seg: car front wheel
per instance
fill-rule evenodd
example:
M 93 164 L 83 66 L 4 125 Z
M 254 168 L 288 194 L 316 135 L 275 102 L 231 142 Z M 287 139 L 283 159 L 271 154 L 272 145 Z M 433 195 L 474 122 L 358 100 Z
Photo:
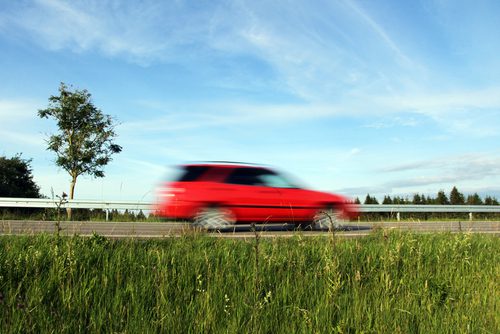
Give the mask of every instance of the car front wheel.
M 200 228 L 210 230 L 215 230 L 229 227 L 235 223 L 235 219 L 233 214 L 229 209 L 218 207 L 204 207 L 199 210 L 196 214 L 193 220 L 193 225 Z
M 318 210 L 318 211 L 313 218 L 312 225 L 313 229 L 318 230 L 331 230 L 338 229 L 341 225 L 342 221 L 342 217 L 341 212 L 333 208 L 329 207 L 330 208 L 325 208 Z

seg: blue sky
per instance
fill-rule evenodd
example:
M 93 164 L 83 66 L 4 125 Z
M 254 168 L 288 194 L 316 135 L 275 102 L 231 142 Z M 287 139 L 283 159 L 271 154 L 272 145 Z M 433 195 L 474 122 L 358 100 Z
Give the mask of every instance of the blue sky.
M 32 158 L 33 175 L 44 194 L 67 192 L 70 178 L 53 164 L 54 156 L 45 149 L 44 138 L 56 129 L 53 122 L 37 118 L 37 110 L 47 107 L 49 95 L 57 94 L 59 82 L 91 91 L 95 105 L 119 121 L 117 141 L 124 149 L 106 169 L 106 178 L 79 177 L 75 197 L 90 199 L 152 199 L 156 185 L 169 173 L 170 166 L 188 161 L 227 160 L 268 164 L 294 174 L 314 188 L 357 196 L 410 195 L 416 192 L 434 194 L 441 189 L 449 191 L 454 184 L 463 192 L 500 196 L 500 1 L 427 0 L 423 1 L 200 1 L 70 1 L 50 0 L 20 1 L 0 0 L 0 155 L 12 156 L 22 151 L 24 158 Z

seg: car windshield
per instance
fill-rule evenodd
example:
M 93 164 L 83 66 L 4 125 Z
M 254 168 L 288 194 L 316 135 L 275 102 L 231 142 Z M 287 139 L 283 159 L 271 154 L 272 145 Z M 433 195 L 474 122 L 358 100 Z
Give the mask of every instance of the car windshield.
M 269 173 L 267 174 L 263 174 L 259 176 L 259 179 L 261 179 L 263 184 L 266 186 L 278 188 L 299 188 L 294 184 L 292 183 L 281 175 L 274 173 Z

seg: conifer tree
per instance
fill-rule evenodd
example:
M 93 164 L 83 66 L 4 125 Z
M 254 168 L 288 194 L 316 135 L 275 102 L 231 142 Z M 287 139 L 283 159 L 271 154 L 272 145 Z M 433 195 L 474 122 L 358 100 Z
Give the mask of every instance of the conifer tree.
M 466 203 L 469 205 L 482 205 L 483 203 L 482 199 L 480 197 L 477 193 L 472 194 L 474 195 L 468 195 Z
M 385 196 L 384 195 L 384 200 L 383 200 L 382 204 L 393 204 L 393 201 L 389 195 Z
M 446 195 L 443 190 L 440 190 L 437 195 L 437 196 L 435 200 L 436 204 L 443 205 L 449 205 L 450 203 L 447 196 Z
M 464 205 L 465 203 L 465 199 L 463 194 L 459 192 L 457 188 L 454 186 L 451 191 L 450 194 L 450 204 L 455 205 Z
M 413 196 L 412 204 L 418 205 L 423 204 L 422 201 L 422 197 L 417 193 L 416 192 Z
M 375 197 L 371 197 L 368 193 L 365 199 L 364 204 L 379 204 L 377 199 Z

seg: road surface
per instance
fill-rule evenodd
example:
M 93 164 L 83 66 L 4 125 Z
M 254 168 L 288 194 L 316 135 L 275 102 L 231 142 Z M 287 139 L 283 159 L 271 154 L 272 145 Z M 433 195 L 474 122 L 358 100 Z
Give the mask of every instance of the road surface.
M 87 236 L 96 233 L 107 237 L 120 238 L 134 237 L 141 238 L 157 238 L 178 236 L 193 230 L 189 224 L 172 222 L 61 222 L 61 235 L 78 235 Z M 500 221 L 493 222 L 489 221 L 450 221 L 444 222 L 433 221 L 429 222 L 349 222 L 334 231 L 339 237 L 358 237 L 366 235 L 378 228 L 408 230 L 425 233 L 430 232 L 466 232 L 491 234 L 500 236 Z M 329 235 L 329 231 L 313 231 L 306 229 L 298 231 L 294 225 L 286 224 L 255 225 L 255 232 L 251 225 L 239 225 L 219 231 L 211 231 L 205 232 L 212 236 L 240 238 L 253 237 L 256 232 L 263 237 L 286 237 L 295 235 L 299 233 L 304 236 Z M 45 232 L 52 233 L 56 231 L 55 222 L 39 221 L 26 221 L 4 220 L 0 222 L 0 235 L 30 235 Z

